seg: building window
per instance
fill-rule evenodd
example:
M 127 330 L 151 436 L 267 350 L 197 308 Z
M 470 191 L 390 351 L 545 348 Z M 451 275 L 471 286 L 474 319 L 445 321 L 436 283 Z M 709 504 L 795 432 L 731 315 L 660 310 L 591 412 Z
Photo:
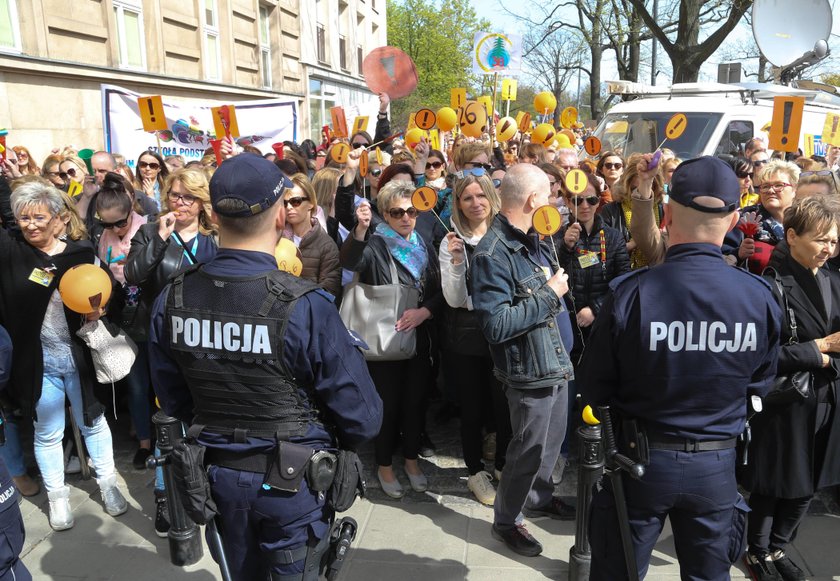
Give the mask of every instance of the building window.
M 221 80 L 221 52 L 220 48 L 217 0 L 202 0 L 202 30 L 204 49 L 204 71 L 206 80 Z
M 260 43 L 260 62 L 262 86 L 269 89 L 272 88 L 272 72 L 271 53 L 270 30 L 270 17 L 271 11 L 269 7 L 264 6 L 260 6 L 259 13 Z
M 358 73 L 360 76 L 364 76 L 363 70 L 364 52 L 363 48 L 360 44 L 357 48 Z
M 144 70 L 146 66 L 145 59 L 145 49 L 142 10 L 142 5 L 139 0 L 113 0 L 117 27 L 117 37 L 119 48 L 119 66 L 123 68 Z
M 327 64 L 326 49 L 326 34 L 325 29 L 323 25 L 319 23 L 317 26 L 317 58 L 319 62 L 323 64 Z
M 347 44 L 346 37 L 342 35 L 339 39 L 339 60 L 340 68 L 346 71 L 348 70 L 347 55 Z
M 19 52 L 21 49 L 19 27 L 19 22 L 16 5 L 16 0 L 0 0 L 0 50 Z

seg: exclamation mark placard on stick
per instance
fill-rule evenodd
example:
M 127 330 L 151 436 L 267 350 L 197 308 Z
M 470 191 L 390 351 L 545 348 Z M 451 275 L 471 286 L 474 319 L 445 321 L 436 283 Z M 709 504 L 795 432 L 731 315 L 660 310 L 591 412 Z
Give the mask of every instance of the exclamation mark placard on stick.
M 776 96 L 774 100 L 773 113 L 769 135 L 769 148 L 777 151 L 796 152 L 798 148 L 801 127 L 805 102 L 805 97 Z
M 827 113 L 820 142 L 834 146 L 840 146 L 840 115 L 833 113 Z
M 332 124 L 332 129 L 334 137 L 344 138 L 348 137 L 346 118 L 343 107 L 338 106 L 330 108 Z
M 138 106 L 143 125 L 143 130 L 149 132 L 167 130 L 168 126 L 166 120 L 162 100 L 162 96 L 158 96 L 138 97 Z

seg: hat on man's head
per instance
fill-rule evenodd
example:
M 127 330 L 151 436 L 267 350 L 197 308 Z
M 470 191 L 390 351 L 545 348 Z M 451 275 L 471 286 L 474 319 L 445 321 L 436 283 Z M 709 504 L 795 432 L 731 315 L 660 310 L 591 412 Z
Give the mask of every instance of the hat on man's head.
M 260 156 L 250 153 L 242 153 L 224 161 L 215 172 L 210 181 L 209 188 L 213 211 L 225 217 L 245 217 L 258 214 L 272 206 L 277 200 L 282 198 L 286 189 L 293 189 L 293 184 L 274 163 Z M 220 210 L 218 206 L 219 202 L 230 199 L 242 201 L 244 205 L 240 210 L 232 211 L 228 209 Z
M 720 159 L 710 156 L 705 156 L 681 162 L 672 175 L 669 193 L 669 199 L 702 212 L 711 213 L 729 213 L 734 211 L 738 208 L 740 199 L 740 187 L 738 179 L 730 165 Z M 714 207 L 694 201 L 699 197 L 708 197 L 715 198 L 723 202 L 724 206 Z

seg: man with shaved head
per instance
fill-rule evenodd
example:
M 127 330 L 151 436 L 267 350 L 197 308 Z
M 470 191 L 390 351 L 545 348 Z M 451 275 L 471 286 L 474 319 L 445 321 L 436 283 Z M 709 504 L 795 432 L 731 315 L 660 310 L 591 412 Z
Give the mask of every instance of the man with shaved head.
M 492 534 L 516 553 L 527 556 L 538 556 L 543 547 L 525 528 L 522 516 L 573 520 L 575 511 L 553 495 L 552 471 L 558 458 L 566 429 L 568 383 L 574 375 L 567 348 L 573 344 L 571 322 L 562 297 L 568 292 L 567 276 L 554 260 L 554 255 L 532 228 L 533 216 L 538 209 L 549 204 L 550 185 L 546 174 L 533 164 L 517 164 L 508 171 L 500 186 L 501 210 L 474 252 L 471 278 L 473 303 L 480 317 L 484 333 L 490 345 L 496 375 L 504 385 L 509 405 L 513 437 L 507 451 L 507 459 L 496 496 Z

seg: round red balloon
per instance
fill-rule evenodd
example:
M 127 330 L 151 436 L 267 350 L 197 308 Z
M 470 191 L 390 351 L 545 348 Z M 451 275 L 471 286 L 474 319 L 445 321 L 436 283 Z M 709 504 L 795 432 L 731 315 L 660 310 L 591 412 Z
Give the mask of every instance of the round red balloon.
M 398 99 L 409 95 L 417 88 L 418 77 L 415 65 L 411 58 L 404 52 L 398 48 L 390 46 L 383 46 L 375 49 L 366 55 L 363 62 L 363 72 L 367 86 L 374 94 L 386 93 L 393 99 Z

